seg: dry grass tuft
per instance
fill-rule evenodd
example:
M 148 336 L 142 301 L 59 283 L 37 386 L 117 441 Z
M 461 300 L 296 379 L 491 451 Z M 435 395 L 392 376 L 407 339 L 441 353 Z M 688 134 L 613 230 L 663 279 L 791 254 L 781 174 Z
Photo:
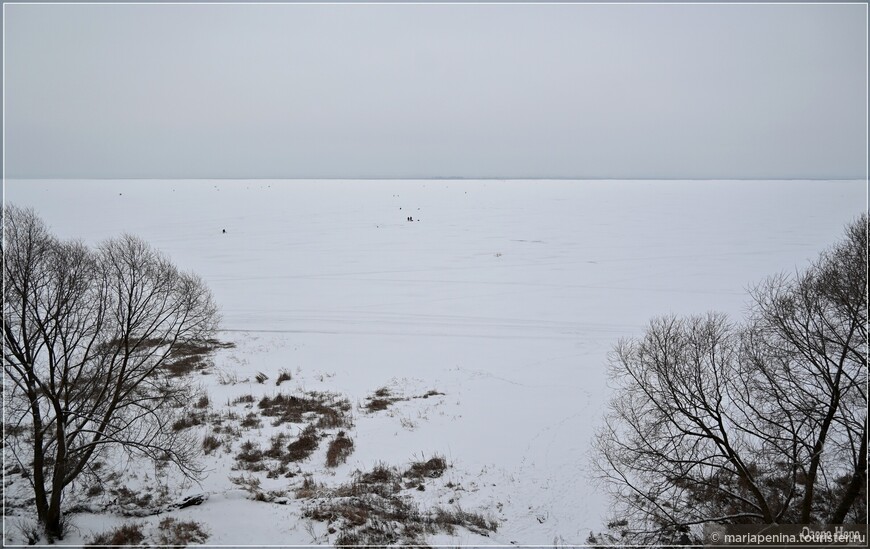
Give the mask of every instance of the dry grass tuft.
M 231 405 L 246 404 L 253 403 L 255 399 L 252 394 L 246 394 L 248 395 L 243 395 L 236 398 L 232 400 Z
M 295 497 L 298 499 L 308 499 L 314 497 L 318 493 L 319 487 L 311 475 L 305 475 L 302 484 L 295 491 Z
M 206 455 L 211 454 L 215 450 L 221 445 L 221 440 L 213 434 L 209 434 L 204 437 L 202 444 L 203 449 Z
M 347 399 L 331 393 L 308 392 L 302 396 L 278 394 L 273 397 L 264 396 L 258 403 L 262 415 L 275 418 L 273 422 L 275 426 L 285 423 L 303 423 L 307 414 L 318 415 L 317 428 L 338 428 L 351 426 L 351 420 L 348 413 L 351 409 L 350 403 Z
M 205 414 L 201 412 L 192 413 L 194 412 L 185 415 L 176 420 L 171 426 L 172 430 L 176 432 L 196 426 L 201 425 L 206 421 Z
M 201 340 L 176 343 L 167 357 L 168 361 L 163 365 L 170 377 L 180 377 L 195 371 L 202 371 L 210 365 L 208 357 L 211 353 L 220 348 L 231 348 L 236 346 L 232 343 L 223 343 L 214 339 Z M 156 340 L 148 343 L 155 346 L 162 343 Z
M 438 478 L 442 476 L 447 467 L 447 461 L 441 456 L 436 456 L 424 462 L 415 462 L 403 473 L 403 477 L 415 479 L 428 478 Z
M 159 527 L 160 532 L 157 541 L 158 546 L 169 547 L 183 547 L 192 544 L 203 544 L 208 538 L 208 534 L 199 523 L 188 521 L 182 522 L 170 517 L 160 520 Z
M 328 523 L 330 533 L 339 532 L 333 543 L 337 546 L 346 545 L 360 545 L 379 546 L 400 544 L 405 545 L 424 545 L 426 534 L 452 533 L 460 526 L 485 537 L 497 529 L 498 523 L 479 514 L 465 511 L 457 507 L 451 510 L 435 508 L 425 512 L 420 510 L 411 498 L 403 497 L 400 482 L 404 476 L 396 469 L 380 464 L 370 471 L 357 473 L 354 481 L 329 490 L 319 487 L 308 477 L 297 492 L 297 497 L 309 499 L 310 503 L 304 508 L 303 516 L 310 519 Z M 421 462 L 416 470 L 422 477 L 426 471 L 436 471 L 447 465 L 443 458 L 434 458 L 426 462 Z
M 240 451 L 236 456 L 237 468 L 250 471 L 262 471 L 266 469 L 263 463 L 264 455 L 258 444 L 250 440 L 246 440 L 240 447 Z
M 276 380 L 276 386 L 280 386 L 281 382 L 288 381 L 292 380 L 292 376 L 290 372 L 285 370 L 281 370 L 277 379 Z
M 319 434 L 313 425 L 308 425 L 300 434 L 298 438 L 287 447 L 287 453 L 282 457 L 288 461 L 301 461 L 308 458 L 317 448 L 319 444 Z
M 245 418 L 241 421 L 239 425 L 241 428 L 252 429 L 256 429 L 262 427 L 262 422 L 259 417 L 254 413 L 248 413 Z
M 340 431 L 330 443 L 327 451 L 326 460 L 326 466 L 333 468 L 345 462 L 352 452 L 354 448 L 354 444 L 353 440 L 345 435 L 344 431 Z
M 97 535 L 92 538 L 89 543 L 84 546 L 87 549 L 104 546 L 133 546 L 140 545 L 145 538 L 142 532 L 142 525 L 137 523 L 123 525 L 109 531 Z

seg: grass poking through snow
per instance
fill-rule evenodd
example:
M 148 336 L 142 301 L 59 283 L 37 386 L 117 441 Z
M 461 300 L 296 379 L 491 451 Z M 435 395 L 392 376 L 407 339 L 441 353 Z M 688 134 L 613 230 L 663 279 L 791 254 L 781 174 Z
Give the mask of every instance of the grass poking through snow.
M 332 468 L 336 467 L 345 462 L 352 452 L 354 448 L 354 444 L 352 439 L 346 436 L 345 431 L 339 431 L 335 438 L 330 442 L 327 452 L 326 459 L 326 466 Z
M 297 498 L 309 500 L 302 515 L 312 520 L 327 523 L 330 532 L 335 533 L 334 545 L 368 545 L 381 546 L 397 544 L 424 545 L 426 535 L 441 533 L 453 534 L 459 527 L 484 536 L 496 530 L 499 523 L 480 514 L 466 511 L 458 507 L 447 509 L 436 507 L 422 511 L 412 498 L 403 496 L 402 491 L 418 483 L 414 482 L 402 487 L 402 479 L 418 479 L 420 487 L 426 480 L 441 477 L 448 464 L 442 457 L 435 457 L 427 461 L 414 463 L 404 472 L 380 463 L 368 472 L 357 472 L 352 482 L 330 489 L 317 485 L 311 477 L 306 477 L 301 487 L 296 490 Z

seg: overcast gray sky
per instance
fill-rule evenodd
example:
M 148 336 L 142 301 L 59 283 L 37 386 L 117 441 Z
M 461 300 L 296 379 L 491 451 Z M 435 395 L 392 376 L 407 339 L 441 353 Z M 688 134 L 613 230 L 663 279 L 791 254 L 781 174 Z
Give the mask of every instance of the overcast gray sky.
M 867 5 L 48 5 L 5 5 L 6 177 L 302 178 L 437 177 L 723 178 L 865 178 L 867 111 Z

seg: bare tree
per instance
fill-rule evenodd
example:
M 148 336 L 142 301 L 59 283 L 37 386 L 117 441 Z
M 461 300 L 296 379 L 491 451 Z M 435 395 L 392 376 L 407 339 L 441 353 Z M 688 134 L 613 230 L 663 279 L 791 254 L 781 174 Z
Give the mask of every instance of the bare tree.
M 168 381 L 164 366 L 177 346 L 209 337 L 217 325 L 218 313 L 209 291 L 198 277 L 178 271 L 166 258 L 132 235 L 110 240 L 94 251 L 78 242 L 63 242 L 54 237 L 33 211 L 6 206 L 3 219 L 4 235 L 4 400 L 7 424 L 26 428 L 28 438 L 6 442 L 14 455 L 30 473 L 38 517 L 50 539 L 63 536 L 63 490 L 89 468 L 96 456 L 113 447 L 175 464 L 185 475 L 197 475 L 194 446 L 170 428 L 170 423 L 189 399 L 189 385 Z
M 819 521 L 841 523 L 853 507 L 866 483 L 867 453 L 867 263 L 868 259 L 867 214 L 846 228 L 846 239 L 821 255 L 809 268 L 792 277 L 778 276 L 770 278 L 751 292 L 755 303 L 750 321 L 756 335 L 749 353 L 753 362 L 753 372 L 766 381 L 781 413 L 800 420 L 801 433 L 795 438 L 802 456 L 796 471 L 801 487 L 798 522 L 807 523 Z
M 834 523 L 866 521 L 867 417 L 867 216 L 863 216 L 848 228 L 845 240 L 820 256 L 809 268 L 792 276 L 773 276 L 752 290 L 752 310 L 744 327 L 717 313 L 686 318 L 668 317 L 652 321 L 643 338 L 620 341 L 611 356 L 610 372 L 617 391 L 595 443 L 599 474 L 610 490 L 623 522 L 632 526 L 636 541 L 669 542 L 678 533 L 702 523 Z

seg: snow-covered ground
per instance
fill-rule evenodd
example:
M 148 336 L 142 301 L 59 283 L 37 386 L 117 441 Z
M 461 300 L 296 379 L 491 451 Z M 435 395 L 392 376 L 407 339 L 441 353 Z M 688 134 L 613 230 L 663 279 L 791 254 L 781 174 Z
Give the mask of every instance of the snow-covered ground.
M 295 377 L 280 389 L 328 391 L 346 395 L 353 405 L 355 451 L 345 464 L 331 471 L 323 468 L 323 449 L 301 467 L 326 484 L 337 483 L 380 462 L 400 467 L 441 454 L 452 465 L 437 485 L 413 495 L 422 505 L 456 506 L 498 520 L 498 530 L 487 538 L 463 529 L 429 539 L 433 544 L 583 544 L 590 530 L 602 530 L 608 502 L 589 476 L 589 443 L 607 403 L 606 356 L 618 338 L 639 335 L 652 316 L 722 310 L 739 319 L 747 302 L 746 287 L 768 275 L 800 267 L 841 236 L 843 226 L 867 207 L 864 181 L 163 181 L 130 181 L 6 181 L 5 201 L 34 208 L 58 235 L 93 243 L 126 231 L 143 237 L 183 268 L 198 272 L 212 289 L 223 313 L 221 339 L 237 345 L 215 353 L 213 374 L 201 378 L 215 409 L 244 394 L 273 395 L 279 370 L 289 370 Z M 211 471 L 200 486 L 172 487 L 180 493 L 209 493 L 206 504 L 173 512 L 180 519 L 201 521 L 210 532 L 209 544 L 322 544 L 332 540 L 322 524 L 302 519 L 299 499 L 285 505 L 253 501 L 228 480 L 232 456 L 219 451 L 205 459 Z M 122 522 L 118 516 L 77 514 L 67 542 L 76 543 Z M 385 385 L 395 393 L 413 397 L 434 390 L 445 394 L 398 402 L 386 411 L 367 413 L 365 399 Z M 22 542 L 13 519 L 6 520 L 5 541 Z M 281 479 L 269 487 L 296 486 L 300 479 Z M 274 429 L 268 424 L 257 433 L 267 442 Z M 252 379 L 260 371 L 271 379 L 261 386 Z M 237 384 L 218 383 L 234 376 Z M 155 525 L 159 516 L 141 520 Z

